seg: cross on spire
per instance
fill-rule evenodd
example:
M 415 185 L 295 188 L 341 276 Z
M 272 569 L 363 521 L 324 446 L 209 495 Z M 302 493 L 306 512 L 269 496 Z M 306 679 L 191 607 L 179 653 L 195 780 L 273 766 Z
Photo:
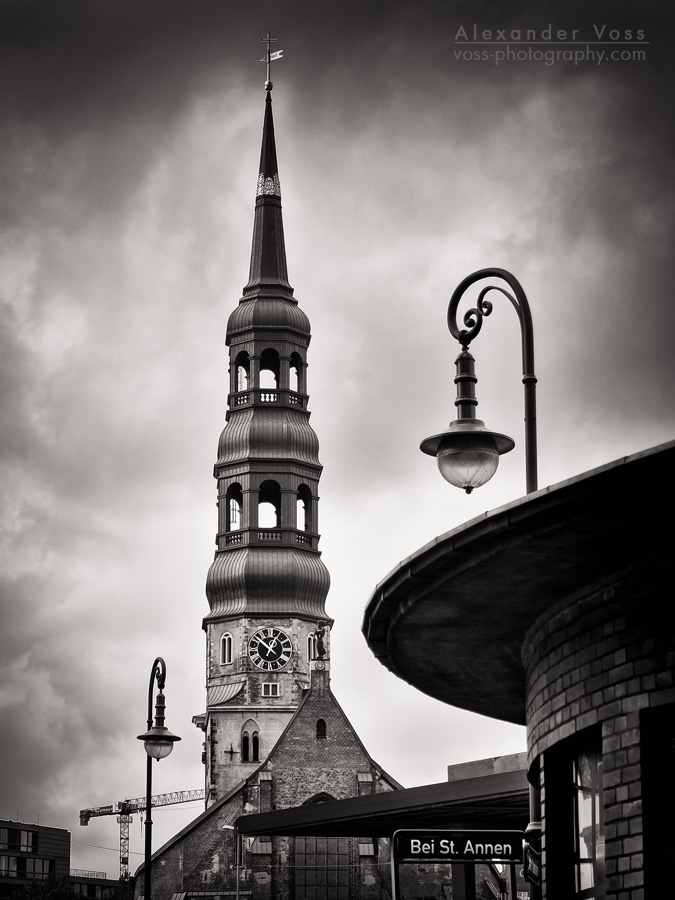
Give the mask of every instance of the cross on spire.
M 267 55 L 257 62 L 266 62 L 267 74 L 267 78 L 265 88 L 268 92 L 272 90 L 273 85 L 270 79 L 270 64 L 271 62 L 282 58 L 283 50 L 271 52 L 271 44 L 276 42 L 277 38 L 272 38 L 268 30 L 267 36 L 259 40 L 267 44 Z

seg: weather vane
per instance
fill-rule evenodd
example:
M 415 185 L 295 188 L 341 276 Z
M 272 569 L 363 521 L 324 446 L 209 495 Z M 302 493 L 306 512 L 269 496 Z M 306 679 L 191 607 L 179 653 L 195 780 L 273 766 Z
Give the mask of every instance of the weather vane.
M 271 38 L 269 30 L 267 36 L 261 39 L 261 42 L 267 42 L 267 55 L 257 62 L 266 62 L 267 66 L 267 77 L 265 89 L 270 92 L 273 86 L 270 77 L 270 64 L 271 62 L 282 58 L 283 50 L 271 52 L 271 44 L 277 41 L 275 38 Z

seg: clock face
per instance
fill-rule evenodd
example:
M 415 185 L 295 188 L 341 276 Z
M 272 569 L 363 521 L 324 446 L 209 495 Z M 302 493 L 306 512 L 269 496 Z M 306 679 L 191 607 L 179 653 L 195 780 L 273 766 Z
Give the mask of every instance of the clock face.
M 250 639 L 248 645 L 248 651 L 249 657 L 255 666 L 266 671 L 275 671 L 284 667 L 290 660 L 292 652 L 291 640 L 284 632 L 277 628 L 271 627 L 266 627 L 256 631 Z

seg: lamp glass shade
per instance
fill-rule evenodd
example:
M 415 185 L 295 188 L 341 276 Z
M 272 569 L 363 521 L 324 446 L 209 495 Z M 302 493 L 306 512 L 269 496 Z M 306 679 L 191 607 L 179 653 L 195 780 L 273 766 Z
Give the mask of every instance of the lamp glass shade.
M 143 735 L 139 735 L 138 739 L 143 740 L 146 753 L 154 759 L 159 760 L 168 756 L 172 751 L 174 742 L 179 741 L 181 738 L 173 734 L 166 728 L 155 726 Z
M 444 479 L 455 486 L 463 489 L 468 493 L 488 482 L 494 475 L 498 467 L 499 455 L 496 442 L 489 434 L 479 433 L 466 433 L 462 434 L 447 435 L 440 444 L 436 456 L 438 467 Z

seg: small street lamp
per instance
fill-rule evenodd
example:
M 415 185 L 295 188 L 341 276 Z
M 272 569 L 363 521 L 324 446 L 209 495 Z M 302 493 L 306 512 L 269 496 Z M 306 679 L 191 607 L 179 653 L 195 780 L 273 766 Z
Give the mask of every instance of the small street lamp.
M 166 677 L 166 666 L 164 660 L 159 657 L 154 660 L 150 678 L 148 696 L 147 731 L 136 738 L 143 741 L 147 756 L 146 781 L 145 844 L 144 879 L 144 900 L 151 900 L 151 870 L 152 836 L 151 802 L 152 788 L 152 759 L 159 760 L 168 756 L 172 751 L 174 742 L 182 739 L 171 733 L 164 725 L 165 698 L 163 693 Z M 157 682 L 158 692 L 155 702 L 155 721 L 153 727 L 152 705 L 154 681 Z
M 448 326 L 451 333 L 460 343 L 462 350 L 455 362 L 457 393 L 457 417 L 444 432 L 425 439 L 419 447 L 423 452 L 436 457 L 440 472 L 447 481 L 469 493 L 475 488 L 485 484 L 496 472 L 500 455 L 513 449 L 515 442 L 508 436 L 490 431 L 480 419 L 474 417 L 477 401 L 475 394 L 475 360 L 467 348 L 482 328 L 483 318 L 492 313 L 492 303 L 485 298 L 489 291 L 498 291 L 509 299 L 517 312 L 521 328 L 522 380 L 524 387 L 526 474 L 526 489 L 529 494 L 537 489 L 536 409 L 533 332 L 531 313 L 526 296 L 520 284 L 512 274 L 500 268 L 485 268 L 477 271 L 466 277 L 455 289 L 448 308 Z M 508 284 L 514 294 L 497 285 L 489 285 L 481 289 L 475 308 L 468 310 L 463 319 L 464 330 L 458 328 L 456 317 L 458 304 L 466 290 L 476 282 L 487 278 L 500 278 Z
M 241 868 L 242 846 L 241 835 L 235 826 L 227 824 L 222 826 L 224 830 L 231 830 L 233 833 L 233 837 L 235 849 L 235 875 L 236 879 L 235 888 L 235 900 L 239 900 L 240 892 L 240 874 Z

